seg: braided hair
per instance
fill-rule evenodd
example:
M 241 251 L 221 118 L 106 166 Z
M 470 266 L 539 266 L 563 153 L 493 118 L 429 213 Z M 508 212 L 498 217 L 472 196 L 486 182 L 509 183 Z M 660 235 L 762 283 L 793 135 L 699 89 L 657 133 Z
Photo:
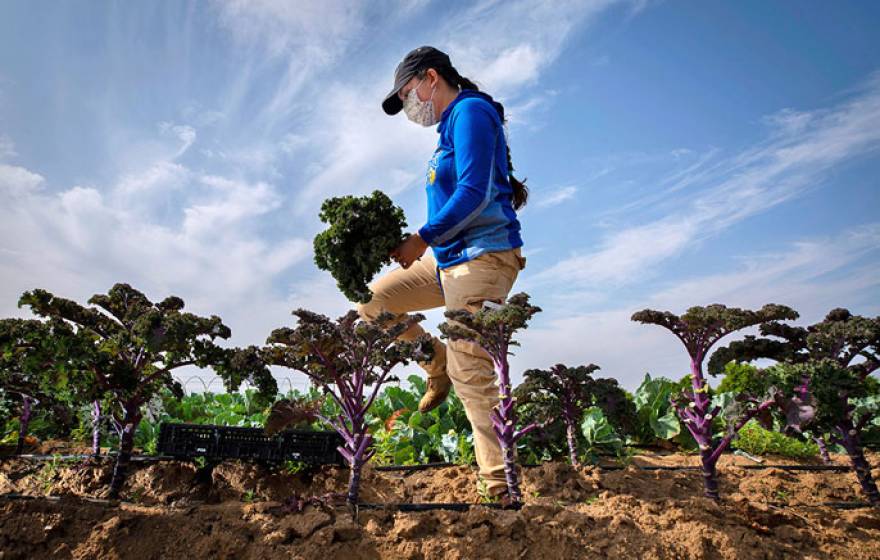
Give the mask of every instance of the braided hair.
M 513 175 L 514 169 L 512 163 L 510 148 L 508 143 L 507 148 L 508 178 L 513 192 L 512 205 L 515 210 L 518 210 L 526 204 L 528 198 L 529 192 L 525 184 L 525 178 L 521 181 Z M 471 80 L 460 75 L 456 69 L 452 66 L 443 65 L 434 68 L 436 72 L 444 78 L 449 84 L 462 90 L 467 90 L 480 91 L 478 86 Z M 493 99 L 492 103 L 498 113 L 503 125 L 506 122 L 503 105 Z M 418 72 L 418 77 L 421 78 L 427 73 L 427 67 Z

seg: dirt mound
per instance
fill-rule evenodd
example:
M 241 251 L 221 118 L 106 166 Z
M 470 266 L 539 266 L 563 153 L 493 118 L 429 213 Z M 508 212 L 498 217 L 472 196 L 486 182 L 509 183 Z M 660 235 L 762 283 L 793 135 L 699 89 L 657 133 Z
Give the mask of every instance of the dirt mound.
M 603 472 L 595 468 L 553 463 L 522 470 L 525 505 L 519 512 L 473 507 L 467 512 L 439 511 L 412 513 L 361 509 L 355 521 L 347 507 L 306 507 L 303 513 L 288 513 L 281 502 L 294 494 L 304 496 L 346 491 L 348 472 L 332 466 L 298 473 L 230 461 L 207 471 L 179 462 L 135 464 L 122 495 L 131 502 L 112 504 L 90 502 L 106 487 L 113 463 L 47 465 L 14 459 L 0 464 L 0 491 L 40 496 L 47 492 L 63 498 L 53 501 L 42 499 L 0 499 L 0 548 L 3 558 L 166 558 L 186 555 L 192 558 L 504 558 L 642 557 L 647 558 L 817 558 L 880 559 L 880 511 L 866 508 L 849 511 L 815 506 L 822 501 L 861 501 L 853 473 L 750 470 L 730 465 L 721 470 L 723 502 L 719 504 L 701 498 L 702 483 L 698 472 L 624 470 Z M 479 502 L 472 468 L 452 467 L 412 472 L 385 472 L 367 468 L 362 483 L 363 502 Z M 664 464 L 675 464 L 676 457 L 663 457 Z M 694 458 L 678 456 L 679 465 Z

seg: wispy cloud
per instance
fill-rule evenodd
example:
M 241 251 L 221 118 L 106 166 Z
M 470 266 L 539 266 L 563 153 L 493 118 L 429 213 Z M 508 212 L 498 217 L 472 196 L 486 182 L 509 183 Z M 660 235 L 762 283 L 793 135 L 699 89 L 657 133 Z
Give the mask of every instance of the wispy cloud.
M 538 207 L 543 208 L 551 207 L 559 204 L 574 197 L 577 192 L 577 187 L 573 186 L 565 186 L 546 193 L 542 193 L 536 204 Z
M 813 111 L 809 117 L 799 116 L 797 126 L 791 126 L 788 119 L 784 119 L 783 131 L 774 132 L 770 139 L 753 148 L 724 161 L 713 164 L 711 172 L 705 173 L 698 167 L 690 172 L 700 178 L 686 197 L 671 196 L 690 180 L 691 175 L 678 173 L 673 186 L 665 192 L 669 198 L 651 208 L 652 212 L 667 210 L 667 215 L 647 221 L 642 216 L 634 215 L 641 223 L 621 229 L 606 236 L 597 251 L 572 255 L 528 279 L 530 285 L 543 285 L 563 279 L 568 285 L 625 284 L 649 277 L 660 263 L 746 219 L 801 195 L 821 185 L 820 179 L 827 170 L 848 160 L 876 151 L 880 145 L 880 74 L 874 74 L 859 95 L 832 108 Z
M 457 17 L 447 20 L 437 36 L 437 42 L 455 53 L 456 64 L 463 75 L 472 76 L 497 97 L 513 96 L 521 91 L 522 86 L 534 84 L 543 70 L 558 57 L 572 32 L 595 21 L 597 17 L 614 5 L 632 3 L 607 0 L 545 2 L 538 0 L 517 0 L 505 2 L 486 0 L 474 4 Z
M 655 286 L 647 297 L 631 296 L 624 302 L 616 301 L 613 309 L 591 312 L 582 312 L 592 302 L 603 303 L 602 293 L 569 291 L 562 293 L 547 292 L 535 302 L 557 311 L 548 318 L 537 317 L 535 324 L 522 334 L 522 346 L 528 348 L 554 348 L 554 360 L 574 364 L 594 362 L 602 366 L 602 375 L 614 377 L 630 388 L 634 388 L 646 372 L 678 378 L 688 371 L 687 357 L 678 341 L 665 330 L 632 322 L 630 318 L 633 312 L 645 307 L 681 313 L 691 306 L 717 303 L 754 309 L 771 302 L 789 305 L 801 313 L 798 324 L 808 324 L 818 320 L 833 307 L 848 307 L 855 313 L 870 315 L 880 313 L 880 307 L 871 295 L 880 288 L 880 222 L 851 228 L 838 235 L 804 239 L 775 251 L 743 255 L 730 262 L 735 265 L 716 274 L 693 276 Z M 550 366 L 540 353 L 530 353 L 513 361 L 512 370 L 518 372 L 534 367 L 543 368 Z

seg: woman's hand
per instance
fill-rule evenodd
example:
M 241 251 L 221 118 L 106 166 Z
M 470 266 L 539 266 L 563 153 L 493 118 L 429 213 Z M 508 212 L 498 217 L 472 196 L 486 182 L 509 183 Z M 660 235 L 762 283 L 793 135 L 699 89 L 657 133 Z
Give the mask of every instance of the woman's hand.
M 422 238 L 416 233 L 408 236 L 398 247 L 391 251 L 390 256 L 401 265 L 403 269 L 408 269 L 411 264 L 423 255 L 428 246 Z

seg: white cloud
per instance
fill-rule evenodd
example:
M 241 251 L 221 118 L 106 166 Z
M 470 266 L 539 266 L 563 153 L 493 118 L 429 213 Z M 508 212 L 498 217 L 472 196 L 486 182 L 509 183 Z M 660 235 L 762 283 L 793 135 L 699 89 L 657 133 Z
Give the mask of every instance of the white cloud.
M 157 124 L 161 133 L 176 137 L 180 142 L 180 146 L 172 158 L 177 158 L 184 154 L 192 145 L 195 142 L 197 134 L 193 127 L 186 125 L 180 125 L 173 123 L 164 121 Z
M 364 3 L 339 0 L 306 0 L 293 3 L 283 0 L 226 0 L 218 3 L 220 24 L 230 31 L 235 39 L 244 44 L 261 44 L 270 55 L 279 56 L 293 53 L 306 55 L 316 58 L 321 62 L 327 62 L 344 47 L 345 40 L 360 29 Z
M 277 285 L 282 275 L 311 256 L 311 242 L 295 235 L 273 242 L 260 233 L 260 225 L 279 208 L 281 198 L 272 184 L 198 172 L 172 161 L 181 150 L 176 150 L 136 171 L 130 171 L 111 184 L 99 187 L 78 185 L 60 189 L 42 189 L 43 177 L 25 168 L 0 164 L 0 304 L 0 314 L 22 316 L 28 313 L 14 306 L 22 292 L 39 286 L 84 303 L 93 293 L 106 292 L 115 282 L 128 282 L 155 300 L 173 293 L 182 297 L 193 312 L 220 315 L 233 330 L 233 344 L 263 343 L 269 326 L 281 324 L 291 305 Z M 171 134 L 185 146 L 196 137 L 190 127 L 160 126 L 160 134 Z
M 523 86 L 534 83 L 542 71 L 557 58 L 570 34 L 579 26 L 591 22 L 617 2 L 609 0 L 544 2 L 539 0 L 519 0 L 502 2 L 488 0 L 474 3 L 458 17 L 448 19 L 438 34 L 436 43 L 447 47 L 455 65 L 463 75 L 472 78 L 497 97 L 512 96 Z
M 297 194 L 295 212 L 316 215 L 322 199 L 343 194 L 367 194 L 378 188 L 390 196 L 401 192 L 423 174 L 437 141 L 437 135 L 433 128 L 421 128 L 409 122 L 400 114 L 393 118 L 376 109 L 374 100 L 381 97 L 338 88 L 330 88 L 331 93 L 319 102 L 318 115 L 324 115 L 307 134 L 322 156 L 314 163 L 314 172 Z
M 44 178 L 40 175 L 32 172 L 22 167 L 9 165 L 0 163 L 0 195 L 4 194 L 8 196 L 20 195 L 24 195 L 36 190 L 44 183 Z
M 200 183 L 210 188 L 206 200 L 193 204 L 184 210 L 183 230 L 187 236 L 200 237 L 227 238 L 241 233 L 241 225 L 246 219 L 266 214 L 280 206 L 281 199 L 272 186 L 262 182 L 252 184 L 217 176 L 200 176 Z
M 272 92 L 252 120 L 262 123 L 269 128 L 287 119 L 296 105 L 298 94 L 311 84 L 313 77 L 337 61 L 353 40 L 361 36 L 369 3 L 340 0 L 306 0 L 294 2 L 283 0 L 226 0 L 215 3 L 220 25 L 229 31 L 236 42 L 243 47 L 245 55 L 249 57 L 248 64 L 243 73 L 249 77 L 238 82 L 239 94 L 230 99 L 237 104 L 242 101 L 253 77 L 248 75 L 255 70 L 264 78 L 264 83 L 272 81 Z M 223 114 L 236 108 L 232 106 L 222 109 Z
M 538 207 L 545 208 L 554 206 L 559 204 L 574 197 L 577 191 L 576 186 L 566 186 L 547 193 L 543 193 L 536 204 Z
M 504 50 L 481 71 L 480 79 L 494 90 L 499 91 L 515 86 L 534 83 L 538 78 L 544 59 L 531 44 L 520 44 Z

